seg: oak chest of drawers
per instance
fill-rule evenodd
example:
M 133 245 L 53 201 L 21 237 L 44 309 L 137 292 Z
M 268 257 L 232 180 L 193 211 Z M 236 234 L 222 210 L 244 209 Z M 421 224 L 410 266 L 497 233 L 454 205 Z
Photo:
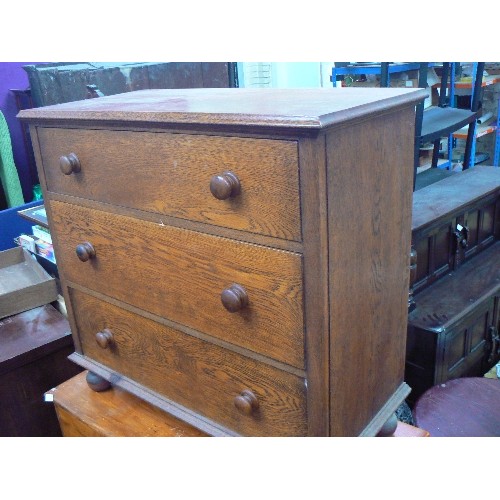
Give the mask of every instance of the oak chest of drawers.
M 23 111 L 19 116 L 29 123 L 76 350 L 71 359 L 98 376 L 154 404 L 211 435 L 282 436 L 343 436 L 376 435 L 409 393 L 404 374 L 411 223 L 414 105 L 426 96 L 423 90 L 391 89 L 192 89 L 142 91 Z

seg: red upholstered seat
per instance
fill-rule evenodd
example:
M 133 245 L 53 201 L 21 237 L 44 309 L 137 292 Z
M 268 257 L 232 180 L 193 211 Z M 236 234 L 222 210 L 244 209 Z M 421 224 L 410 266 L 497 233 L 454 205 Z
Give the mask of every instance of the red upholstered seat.
M 432 437 L 487 437 L 500 436 L 500 380 L 498 379 L 468 377 L 455 379 L 435 386 L 426 391 L 416 402 L 413 412 L 416 425 L 421 428 L 428 430 Z

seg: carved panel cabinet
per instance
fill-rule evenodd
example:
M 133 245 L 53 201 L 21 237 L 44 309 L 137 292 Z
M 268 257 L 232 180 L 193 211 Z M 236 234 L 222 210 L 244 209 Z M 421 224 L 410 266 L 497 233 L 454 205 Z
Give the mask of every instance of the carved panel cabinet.
M 425 97 L 424 90 L 392 89 L 191 89 L 187 90 L 146 90 L 22 111 L 20 117 L 29 123 L 76 350 L 71 359 L 91 372 L 214 436 L 375 436 L 410 392 L 404 380 L 410 247 L 415 104 Z

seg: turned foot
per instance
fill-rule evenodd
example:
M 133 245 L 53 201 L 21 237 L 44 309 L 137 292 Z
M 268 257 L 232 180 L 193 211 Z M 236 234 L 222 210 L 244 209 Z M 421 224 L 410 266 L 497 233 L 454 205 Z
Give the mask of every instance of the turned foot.
M 396 430 L 398 422 L 397 418 L 395 413 L 391 415 L 391 416 L 384 424 L 380 430 L 377 435 L 379 437 L 385 437 L 393 435 Z
M 94 373 L 89 371 L 86 377 L 86 381 L 91 389 L 97 392 L 101 392 L 106 390 L 111 387 L 111 383 L 105 379 L 98 375 Z

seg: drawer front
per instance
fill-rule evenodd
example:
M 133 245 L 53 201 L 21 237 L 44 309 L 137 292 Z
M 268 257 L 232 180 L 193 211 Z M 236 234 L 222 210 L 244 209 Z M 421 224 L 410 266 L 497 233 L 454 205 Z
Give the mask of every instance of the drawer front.
M 132 208 L 295 241 L 301 241 L 298 177 L 298 154 L 296 141 L 202 136 L 162 133 L 118 131 L 38 128 L 44 170 L 49 191 L 56 192 Z M 60 157 L 74 153 L 79 160 L 80 171 L 66 176 L 60 169 Z M 239 181 L 239 194 L 234 182 L 225 177 L 214 180 L 218 196 L 230 196 L 226 199 L 217 199 L 211 192 L 211 180 L 228 171 L 233 172 Z
M 71 288 L 70 298 L 82 346 L 83 354 L 150 389 L 240 434 L 258 436 L 307 435 L 305 382 L 302 378 L 250 359 L 140 316 Z M 242 392 L 250 390 L 257 401 L 249 415 L 237 409 L 235 402 Z M 96 334 L 104 331 L 111 340 L 105 348 L 101 347 L 96 340 Z
M 187 230 L 153 223 L 64 203 L 52 201 L 50 205 L 52 214 L 51 228 L 57 236 L 57 258 L 66 279 L 173 321 L 300 368 L 304 367 L 303 304 L 302 291 L 302 258 L 300 254 L 278 250 Z M 240 311 L 230 312 L 222 305 L 221 295 L 224 290 L 234 289 L 232 285 L 238 285 L 246 291 L 248 302 Z M 85 262 L 80 261 L 74 249 L 83 242 L 90 242 L 96 251 L 95 257 Z

